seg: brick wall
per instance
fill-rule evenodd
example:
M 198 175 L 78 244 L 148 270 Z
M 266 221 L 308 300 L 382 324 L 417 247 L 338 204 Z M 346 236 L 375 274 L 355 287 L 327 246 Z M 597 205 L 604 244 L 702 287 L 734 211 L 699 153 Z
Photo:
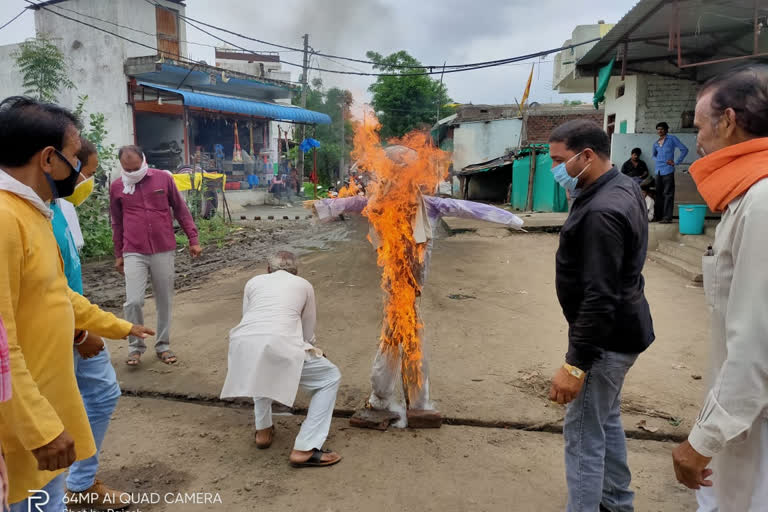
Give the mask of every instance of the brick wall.
M 655 133 L 655 127 L 658 122 L 664 121 L 669 124 L 671 133 L 692 133 L 696 131 L 693 127 L 683 127 L 683 116 L 685 112 L 691 113 L 695 110 L 696 97 L 698 89 L 696 82 L 677 79 L 647 75 L 643 75 L 639 83 L 637 113 L 635 128 L 635 133 Z M 688 120 L 692 121 L 692 117 Z
M 563 114 L 533 114 L 528 116 L 526 125 L 527 143 L 544 143 L 548 142 L 550 133 L 558 126 L 568 121 L 575 119 L 587 119 L 595 121 L 598 125 L 602 126 L 604 114 L 602 110 L 594 110 L 589 113 Z

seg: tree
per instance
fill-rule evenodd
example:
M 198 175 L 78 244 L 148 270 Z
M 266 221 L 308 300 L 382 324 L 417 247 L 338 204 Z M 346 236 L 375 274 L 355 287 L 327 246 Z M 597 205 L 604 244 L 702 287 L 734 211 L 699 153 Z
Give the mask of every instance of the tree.
M 399 137 L 425 124 L 432 126 L 438 119 L 451 114 L 455 109 L 446 105 L 452 103 L 444 84 L 428 75 L 418 75 L 426 71 L 426 68 L 404 68 L 396 66 L 422 66 L 419 61 L 403 50 L 384 57 L 378 53 L 369 50 L 366 55 L 371 61 L 375 62 L 374 69 L 398 76 L 380 76 L 369 88 L 373 98 L 371 103 L 381 123 L 381 135 L 383 139 Z
M 41 101 L 55 103 L 57 100 L 56 95 L 63 89 L 74 89 L 74 84 L 69 78 L 69 73 L 64 54 L 51 40 L 44 36 L 39 36 L 21 43 L 19 49 L 12 54 L 23 77 L 24 93 L 32 96 Z
M 307 136 L 317 139 L 321 144 L 317 154 L 317 164 L 319 180 L 326 187 L 338 179 L 337 172 L 342 155 L 341 135 L 343 122 L 344 144 L 344 161 L 349 163 L 349 154 L 352 147 L 353 129 L 350 120 L 350 109 L 353 103 L 353 97 L 350 91 L 337 88 L 324 89 L 321 79 L 315 79 L 307 92 L 307 109 L 327 114 L 331 117 L 331 125 L 317 125 L 311 128 Z M 313 167 L 313 156 L 310 151 L 304 161 L 304 176 L 309 176 Z M 299 98 L 294 98 L 292 103 L 299 105 Z

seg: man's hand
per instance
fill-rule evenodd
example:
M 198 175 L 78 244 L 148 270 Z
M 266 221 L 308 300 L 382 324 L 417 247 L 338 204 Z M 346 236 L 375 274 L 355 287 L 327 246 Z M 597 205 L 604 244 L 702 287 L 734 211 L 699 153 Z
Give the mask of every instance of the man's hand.
M 155 335 L 155 331 L 141 325 L 133 325 L 129 334 L 129 336 L 132 336 L 144 339 L 151 335 Z
M 675 473 L 678 481 L 682 484 L 691 489 L 697 490 L 701 487 L 710 487 L 714 484 L 711 480 L 707 480 L 714 472 L 710 469 L 706 469 L 712 458 L 699 455 L 687 440 L 676 447 L 672 454 Z
M 38 469 L 41 471 L 53 471 L 69 467 L 76 460 L 75 443 L 71 436 L 64 430 L 60 435 L 48 444 L 31 451 L 38 462 Z
M 124 275 L 124 258 L 120 257 L 121 258 L 116 258 L 115 267 L 116 269 L 119 273 Z
M 675 162 L 674 161 L 670 159 L 671 160 L 667 160 L 667 165 L 674 166 L 675 166 Z
M 570 374 L 565 368 L 561 367 L 557 372 L 552 379 L 551 388 L 549 395 L 549 399 L 563 405 L 567 404 L 574 400 L 582 388 L 584 379 L 580 379 Z
M 85 341 L 81 344 L 75 346 L 78 352 L 83 359 L 89 359 L 99 354 L 105 347 L 103 339 L 96 335 L 89 333 Z
M 199 245 L 190 245 L 189 250 L 191 258 L 194 259 L 198 258 L 202 253 L 203 251 L 202 247 Z

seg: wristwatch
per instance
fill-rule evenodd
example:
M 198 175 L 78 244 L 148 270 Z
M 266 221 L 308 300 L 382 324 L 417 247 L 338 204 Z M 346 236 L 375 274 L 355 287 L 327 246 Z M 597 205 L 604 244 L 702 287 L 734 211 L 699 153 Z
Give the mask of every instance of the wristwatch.
M 563 368 L 571 375 L 579 379 L 583 379 L 585 377 L 586 373 L 582 370 L 578 368 L 567 363 L 565 363 L 564 365 L 563 363 Z

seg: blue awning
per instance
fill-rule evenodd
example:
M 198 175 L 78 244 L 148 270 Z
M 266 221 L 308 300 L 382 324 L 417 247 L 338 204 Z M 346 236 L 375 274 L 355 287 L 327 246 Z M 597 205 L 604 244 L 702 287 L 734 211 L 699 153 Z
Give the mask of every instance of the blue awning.
M 218 111 L 257 116 L 280 121 L 287 121 L 311 124 L 331 124 L 331 119 L 328 115 L 292 106 L 247 100 L 238 98 L 219 96 L 176 89 L 145 82 L 138 82 L 138 85 L 182 95 L 185 106 L 203 108 Z

